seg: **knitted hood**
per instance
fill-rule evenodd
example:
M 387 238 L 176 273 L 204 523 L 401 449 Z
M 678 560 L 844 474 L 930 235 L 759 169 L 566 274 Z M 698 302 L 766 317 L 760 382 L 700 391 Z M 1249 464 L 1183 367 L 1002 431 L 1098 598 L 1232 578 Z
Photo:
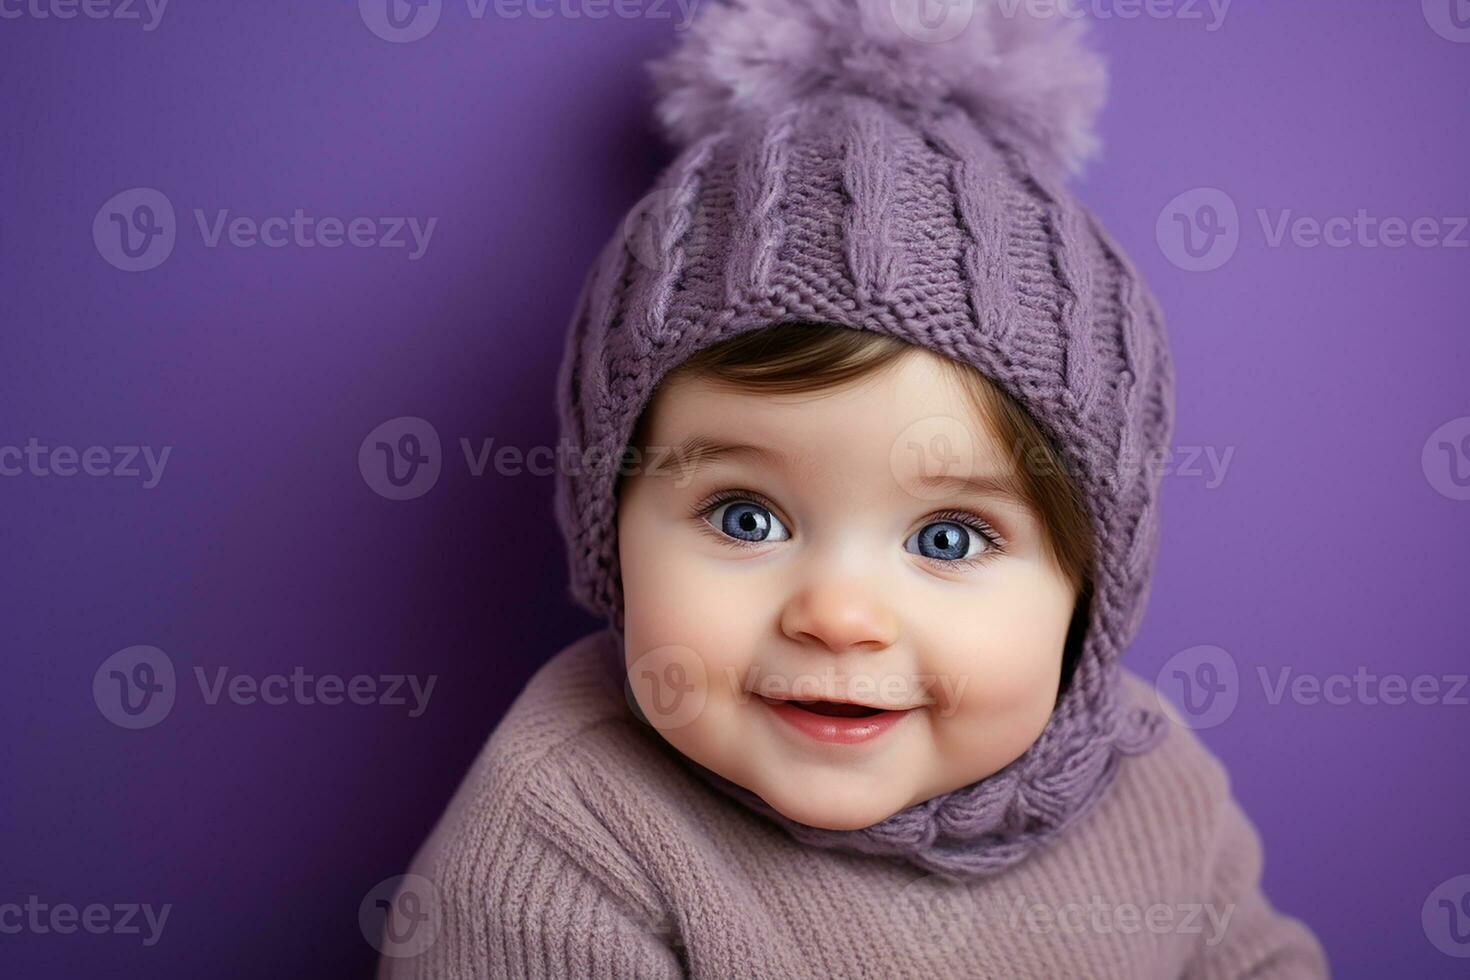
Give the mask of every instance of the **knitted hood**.
M 614 491 L 618 462 L 636 421 L 662 377 L 695 352 L 744 332 L 777 323 L 827 323 L 888 334 L 975 367 L 1025 406 L 1055 442 L 1089 506 L 1098 559 L 1082 651 L 1070 684 L 1040 737 L 1018 760 L 986 779 L 918 804 L 860 831 L 829 831 L 789 821 L 747 790 L 695 765 L 711 783 L 813 845 L 906 859 L 929 871 L 965 877 L 995 873 L 1015 863 L 1086 813 L 1113 779 L 1120 757 L 1152 749 L 1165 731 L 1157 713 L 1121 707 L 1117 662 L 1143 617 L 1158 535 L 1159 469 L 1144 464 L 1169 443 L 1173 412 L 1173 371 L 1159 307 L 1127 258 L 1063 182 L 1097 146 L 1091 127 L 1105 87 L 1102 62 L 1082 44 L 1083 23 L 1069 15 L 1031 16 L 1023 2 L 951 3 L 938 27 L 925 19 L 925 0 L 750 0 L 708 5 L 676 49 L 652 68 L 659 89 L 658 116 L 680 151 L 607 243 L 586 279 L 569 330 L 556 389 L 563 439 L 582 454 L 583 465 L 558 470 L 554 511 L 567 542 L 573 597 L 622 633 Z M 970 14 L 955 31 L 956 11 Z

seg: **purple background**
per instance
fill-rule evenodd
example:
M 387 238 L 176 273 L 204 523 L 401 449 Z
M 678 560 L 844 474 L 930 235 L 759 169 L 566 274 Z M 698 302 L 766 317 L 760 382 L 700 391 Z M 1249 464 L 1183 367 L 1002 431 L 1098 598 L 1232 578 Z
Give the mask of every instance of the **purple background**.
M 353 3 L 173 1 L 155 30 L 116 20 L 0 19 L 0 444 L 172 446 L 159 486 L 116 477 L 0 476 L 4 581 L 0 593 L 0 901 L 173 903 L 159 944 L 119 935 L 0 935 L 0 974 L 31 977 L 364 976 L 376 956 L 357 927 L 358 902 L 378 881 L 403 870 L 501 713 L 541 661 L 596 625 L 569 604 L 548 476 L 471 476 L 458 439 L 528 447 L 555 442 L 552 387 L 564 327 L 591 257 L 668 156 L 652 134 L 641 62 L 672 43 L 677 18 L 472 18 L 463 0 L 447 0 L 436 30 L 415 43 L 389 44 L 369 31 Z M 1204 643 L 1225 648 L 1241 671 L 1238 709 L 1201 736 L 1222 757 L 1265 842 L 1267 894 L 1321 935 L 1339 977 L 1462 977 L 1467 965 L 1432 946 L 1419 915 L 1432 889 L 1470 869 L 1470 707 L 1268 703 L 1255 669 L 1445 675 L 1465 671 L 1470 504 L 1438 493 L 1419 462 L 1433 430 L 1470 412 L 1470 249 L 1268 246 L 1254 212 L 1416 218 L 1470 213 L 1470 46 L 1435 34 L 1417 2 L 1301 0 L 1233 6 L 1218 31 L 1184 18 L 1100 21 L 1096 34 L 1114 66 L 1112 96 L 1101 123 L 1108 149 L 1079 187 L 1151 281 L 1169 316 L 1179 379 L 1177 445 L 1235 449 L 1223 483 L 1177 473 L 1166 480 L 1164 539 L 1147 620 L 1127 663 L 1151 679 L 1173 654 Z M 300 208 L 312 215 L 439 217 L 424 258 L 387 248 L 205 248 L 191 210 L 266 218 Z M 393 706 L 205 704 L 192 680 L 194 666 L 248 673 L 437 674 L 424 716 Z M 157 727 L 128 732 L 104 719 L 90 693 L 93 674 L 108 655 L 137 643 L 163 648 L 181 674 L 177 705 Z M 140 185 L 160 189 L 178 210 L 178 244 L 160 268 L 128 274 L 104 262 L 90 235 L 94 215 L 114 193 Z M 395 502 L 372 492 L 357 468 L 358 445 L 379 422 L 408 414 L 431 420 L 444 442 L 443 475 L 426 496 Z M 1183 272 L 1155 239 L 1155 220 L 1173 196 L 1201 185 L 1223 189 L 1241 209 L 1240 249 L 1216 271 Z

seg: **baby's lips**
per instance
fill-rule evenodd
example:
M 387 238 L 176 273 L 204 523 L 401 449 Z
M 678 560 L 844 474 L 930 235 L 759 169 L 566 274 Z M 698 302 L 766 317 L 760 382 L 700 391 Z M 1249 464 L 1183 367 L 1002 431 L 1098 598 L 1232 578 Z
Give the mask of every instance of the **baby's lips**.
M 877 701 L 862 701 L 831 697 L 794 697 L 758 695 L 762 700 L 773 703 L 788 702 L 803 705 L 820 704 L 824 703 L 829 704 L 848 705 L 860 708 L 867 708 L 877 711 L 899 711 L 908 710 L 915 706 L 908 704 L 896 704 Z
M 764 689 L 752 692 L 763 699 L 778 701 L 813 702 L 822 701 L 853 705 L 887 711 L 904 711 L 932 705 L 936 702 L 924 692 L 909 696 L 886 697 L 865 695 L 851 695 L 831 688 L 820 690 L 803 689 L 799 691 L 772 690 Z

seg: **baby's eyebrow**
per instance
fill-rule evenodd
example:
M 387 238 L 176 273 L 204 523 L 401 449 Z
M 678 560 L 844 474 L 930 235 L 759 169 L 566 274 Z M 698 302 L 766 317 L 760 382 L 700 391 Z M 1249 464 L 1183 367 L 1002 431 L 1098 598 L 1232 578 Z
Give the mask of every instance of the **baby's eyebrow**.
M 926 489 L 981 496 L 1002 498 L 1029 510 L 1034 510 L 1031 500 L 1019 481 L 1012 473 L 995 475 L 934 475 L 915 477 L 912 482 Z
M 749 457 L 779 467 L 789 466 L 790 459 L 786 454 L 772 447 L 738 442 L 725 442 L 702 434 L 690 437 L 664 454 L 654 453 L 654 463 L 650 470 L 654 474 L 675 470 L 685 473 L 701 465 L 728 458 Z M 939 474 L 913 477 L 913 482 L 924 489 L 979 496 L 1002 498 L 1027 509 L 1033 509 L 1030 497 L 1013 473 L 997 474 Z
M 789 462 L 788 457 L 779 450 L 766 446 L 734 442 L 726 442 L 702 435 L 690 437 L 664 454 L 658 453 L 658 447 L 653 447 L 653 465 L 650 471 L 655 474 L 675 470 L 685 473 L 701 465 L 722 459 L 740 457 L 750 457 L 774 466 L 785 467 Z

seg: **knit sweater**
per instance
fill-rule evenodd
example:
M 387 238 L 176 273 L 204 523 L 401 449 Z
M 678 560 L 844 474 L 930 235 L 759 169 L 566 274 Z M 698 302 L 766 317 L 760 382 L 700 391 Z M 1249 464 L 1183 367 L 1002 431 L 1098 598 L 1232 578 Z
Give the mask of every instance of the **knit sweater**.
M 492 977 L 911 978 L 1315 978 L 1329 975 L 1324 951 L 1302 922 L 1278 913 L 1260 889 L 1262 854 L 1258 835 L 1230 793 L 1227 772 L 1190 731 L 1174 722 L 1159 748 L 1126 760 L 1097 806 L 1050 846 L 997 876 L 964 882 L 924 874 L 902 861 L 807 846 L 697 777 L 657 733 L 635 719 L 607 667 L 608 630 L 569 645 L 535 674 L 490 738 L 412 867 L 419 889 L 413 908 L 432 932 L 380 962 L 380 979 Z M 1146 682 L 1124 671 L 1123 690 L 1130 700 L 1152 697 Z

